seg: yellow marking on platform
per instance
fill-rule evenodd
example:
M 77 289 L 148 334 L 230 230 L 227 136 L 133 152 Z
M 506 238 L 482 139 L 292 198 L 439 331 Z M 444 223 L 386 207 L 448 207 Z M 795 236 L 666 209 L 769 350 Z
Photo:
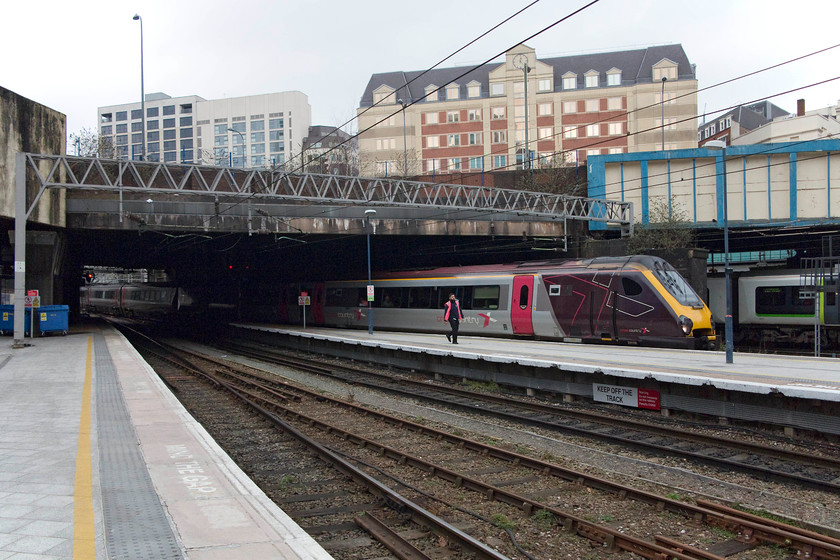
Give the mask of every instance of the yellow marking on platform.
M 92 367 L 92 338 L 89 338 L 81 407 L 74 491 L 74 527 L 73 560 L 95 559 L 95 529 L 93 505 L 92 465 L 91 448 L 91 389 Z

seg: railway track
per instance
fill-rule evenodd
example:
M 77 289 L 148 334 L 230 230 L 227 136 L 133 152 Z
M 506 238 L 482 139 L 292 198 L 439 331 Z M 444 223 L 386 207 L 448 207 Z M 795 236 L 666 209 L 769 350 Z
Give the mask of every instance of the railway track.
M 670 426 L 614 417 L 605 418 L 599 411 L 574 410 L 498 395 L 467 390 L 449 385 L 437 384 L 377 373 L 364 368 L 340 367 L 319 360 L 287 355 L 265 347 L 226 343 L 223 348 L 253 358 L 298 368 L 353 384 L 471 412 L 476 412 L 500 418 L 634 448 L 660 455 L 679 456 L 727 471 L 734 470 L 786 484 L 793 483 L 821 491 L 836 492 L 840 489 L 840 458 L 817 455 L 811 450 L 799 451 L 734 439 L 689 432 L 680 426 Z
M 567 533 L 585 537 L 599 549 L 631 551 L 645 558 L 716 559 L 721 557 L 711 551 L 694 548 L 674 535 L 652 534 L 633 536 L 626 530 L 613 527 L 618 523 L 641 525 L 640 519 L 657 519 L 664 512 L 684 520 L 703 521 L 707 529 L 699 531 L 703 539 L 711 539 L 712 529 L 731 532 L 740 538 L 738 546 L 746 548 L 763 545 L 787 546 L 811 558 L 840 558 L 840 541 L 724 508 L 714 504 L 690 504 L 642 492 L 459 436 L 440 431 L 285 383 L 272 376 L 255 374 L 246 368 L 204 356 L 174 359 L 191 372 L 235 392 L 241 400 L 259 408 L 286 424 L 296 424 L 283 429 L 301 433 L 298 438 L 318 438 L 317 446 L 343 459 L 346 465 L 357 463 L 379 474 L 378 478 L 397 479 L 412 494 L 407 503 L 430 504 L 434 478 L 446 481 L 457 495 L 465 490 L 484 501 L 492 499 L 505 506 L 502 516 L 514 519 L 517 511 L 535 524 L 546 523 Z M 572 494 L 572 503 L 581 502 L 580 491 L 587 488 L 618 497 L 616 510 L 606 514 L 599 505 L 595 522 L 587 518 L 585 503 L 577 513 L 560 506 L 561 498 Z M 456 517 L 466 509 L 459 503 L 447 514 Z M 517 557 L 533 558 L 524 549 L 512 552 Z M 680 527 L 680 521 L 666 520 L 663 526 Z M 481 510 L 473 499 L 465 508 Z M 382 513 L 371 517 L 389 519 L 395 516 Z M 434 509 L 442 508 L 438 500 L 434 500 Z M 413 478 L 418 481 L 413 485 L 404 482 Z M 408 475 L 407 470 L 423 475 Z M 304 511 L 313 512 L 308 504 Z

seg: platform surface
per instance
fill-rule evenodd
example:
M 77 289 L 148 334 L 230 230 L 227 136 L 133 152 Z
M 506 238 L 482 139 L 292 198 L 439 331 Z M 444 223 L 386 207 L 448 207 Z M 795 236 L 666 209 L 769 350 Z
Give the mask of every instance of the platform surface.
M 458 335 L 458 345 L 450 344 L 443 334 L 411 333 L 374 330 L 370 335 L 366 330 L 300 327 L 260 324 L 238 323 L 234 326 L 271 332 L 286 333 L 295 336 L 327 339 L 347 343 L 442 355 L 446 354 L 469 359 L 516 363 L 539 367 L 560 367 L 568 371 L 595 372 L 635 379 L 653 378 L 661 382 L 691 385 L 713 385 L 722 389 L 757 393 L 780 392 L 787 396 L 840 401 L 840 359 L 741 353 L 733 353 L 733 363 L 727 365 L 724 351 L 687 350 L 557 342 L 526 339 L 504 339 Z
M 119 333 L 107 327 L 74 328 L 69 335 L 26 339 L 27 347 L 13 350 L 11 337 L 0 338 L 0 559 L 98 559 L 142 560 L 187 558 L 196 560 L 327 559 L 332 557 L 282 511 L 235 465 L 203 428 L 194 421 L 146 363 Z

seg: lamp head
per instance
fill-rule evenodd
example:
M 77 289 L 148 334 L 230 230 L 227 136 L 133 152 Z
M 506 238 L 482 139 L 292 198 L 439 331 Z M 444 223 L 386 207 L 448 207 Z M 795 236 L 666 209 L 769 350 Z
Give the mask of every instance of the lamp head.
M 135 14 L 132 19 L 136 21 L 141 19 L 142 18 L 138 15 L 140 14 Z
M 661 80 L 663 83 L 667 81 L 667 76 L 663 76 Z
M 726 147 L 726 143 L 721 140 L 712 140 L 707 142 L 702 146 L 708 149 L 715 150 L 724 150 Z
M 376 210 L 372 209 L 367 209 L 369 210 L 365 210 L 364 214 L 367 216 L 369 215 L 376 214 Z

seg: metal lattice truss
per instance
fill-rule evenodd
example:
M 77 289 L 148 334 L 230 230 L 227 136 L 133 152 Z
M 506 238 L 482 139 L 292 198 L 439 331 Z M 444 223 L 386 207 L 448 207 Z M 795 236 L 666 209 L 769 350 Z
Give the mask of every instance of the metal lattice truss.
M 203 195 L 221 195 L 264 202 L 279 201 L 313 204 L 340 204 L 349 206 L 435 208 L 496 213 L 512 213 L 538 221 L 562 219 L 572 219 L 613 223 L 632 232 L 632 203 L 517 190 L 453 184 L 431 183 L 398 179 L 367 178 L 305 173 L 290 173 L 274 170 L 246 170 L 224 167 L 115 160 L 25 153 L 27 175 L 36 177 L 42 191 L 48 188 L 89 189 Z

